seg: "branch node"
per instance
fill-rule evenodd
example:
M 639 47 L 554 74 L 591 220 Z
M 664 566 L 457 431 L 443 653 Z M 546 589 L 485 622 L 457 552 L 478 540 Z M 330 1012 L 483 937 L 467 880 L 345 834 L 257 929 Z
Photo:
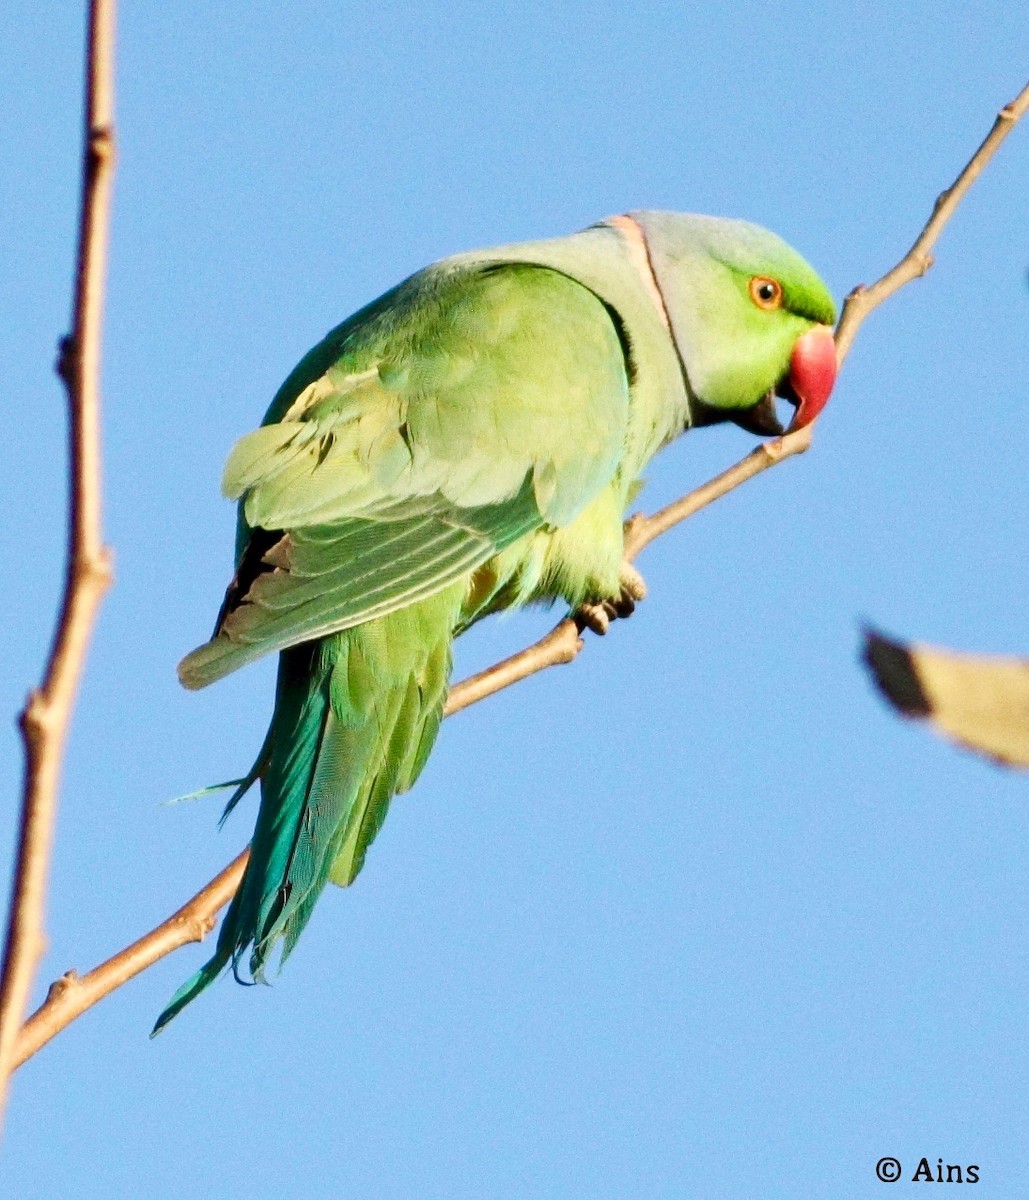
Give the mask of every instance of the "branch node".
M 813 424 L 804 427 L 762 443 L 760 449 L 773 464 L 794 455 L 804 453 L 810 448 L 813 438 Z
M 19 716 L 19 727 L 32 748 L 36 750 L 45 737 L 52 724 L 52 707 L 44 691 L 39 688 L 34 688 L 28 694 L 25 705 Z
M 81 986 L 80 977 L 75 969 L 70 969 L 50 984 L 46 998 L 46 1003 L 55 1002 L 72 990 Z
M 201 943 L 213 929 L 217 921 L 217 914 L 213 912 L 199 916 L 191 914 L 182 918 L 181 923 L 188 933 L 187 941 Z
M 102 595 L 108 589 L 113 579 L 113 556 L 110 546 L 102 545 L 94 552 L 85 554 L 75 560 L 73 569 L 76 584 L 80 587 L 94 589 Z
M 113 127 L 109 125 L 99 125 L 91 127 L 88 137 L 88 152 L 94 166 L 113 160 L 116 152 L 115 140 Z
M 77 342 L 73 334 L 68 334 L 61 337 L 58 342 L 57 357 L 54 366 L 55 371 L 66 387 L 70 390 L 75 377 L 78 354 Z
M 584 648 L 585 644 L 584 639 L 580 636 L 576 636 L 575 640 L 571 642 L 559 661 L 563 664 L 571 663 Z
M 646 523 L 648 519 L 645 514 L 637 511 L 630 516 L 623 524 L 623 532 L 624 540 L 628 543 L 632 538 Z

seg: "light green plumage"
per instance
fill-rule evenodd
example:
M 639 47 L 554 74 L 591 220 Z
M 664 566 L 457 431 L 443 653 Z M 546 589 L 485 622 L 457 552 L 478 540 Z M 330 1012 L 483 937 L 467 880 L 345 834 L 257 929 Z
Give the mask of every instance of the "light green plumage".
M 535 599 L 600 599 L 618 594 L 622 514 L 646 461 L 689 424 L 695 406 L 750 407 L 783 377 L 795 337 L 815 321 L 831 319 L 831 300 L 810 268 L 779 240 L 751 226 L 664 214 L 636 214 L 637 227 L 662 226 L 648 246 L 651 279 L 624 229 L 603 224 L 569 238 L 458 256 L 413 276 L 339 326 L 303 359 L 276 395 L 261 428 L 239 440 L 226 465 L 223 488 L 240 506 L 237 569 L 212 640 L 182 660 L 180 675 L 187 687 L 202 687 L 266 652 L 281 651 L 275 710 L 267 739 L 250 778 L 261 780 L 261 803 L 247 872 L 223 922 L 215 955 L 175 996 L 157 1023 L 158 1030 L 231 962 L 236 970 L 249 948 L 249 973 L 261 980 L 276 944 L 289 954 L 326 882 L 352 883 L 395 795 L 413 785 L 436 738 L 449 676 L 453 636 L 486 613 Z M 771 264 L 788 278 L 797 300 L 776 319 L 749 311 L 745 279 Z M 663 312 L 652 280 L 677 300 Z M 710 381 L 711 395 L 698 392 L 693 378 Z
M 230 455 L 222 483 L 227 496 L 240 499 L 246 540 L 252 527 L 290 531 L 280 559 L 289 570 L 267 573 L 244 605 L 228 616 L 220 636 L 185 659 L 179 673 L 186 686 L 202 687 L 256 656 L 393 612 L 474 571 L 492 555 L 536 527 L 566 524 L 611 477 L 621 456 L 628 416 L 628 384 L 616 332 L 599 299 L 561 274 L 533 267 L 513 266 L 485 272 L 439 270 L 407 282 L 334 331 L 294 372 L 272 404 L 265 426 L 241 440 Z M 561 380 L 561 405 L 553 404 L 555 380 Z

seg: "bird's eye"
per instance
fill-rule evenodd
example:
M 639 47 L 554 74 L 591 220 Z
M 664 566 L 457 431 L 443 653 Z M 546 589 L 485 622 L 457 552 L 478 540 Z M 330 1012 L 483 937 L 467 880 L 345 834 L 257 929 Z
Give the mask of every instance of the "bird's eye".
M 750 279 L 749 290 L 751 298 L 758 307 L 767 310 L 778 308 L 782 304 L 783 292 L 781 284 L 776 280 L 769 277 L 757 276 Z

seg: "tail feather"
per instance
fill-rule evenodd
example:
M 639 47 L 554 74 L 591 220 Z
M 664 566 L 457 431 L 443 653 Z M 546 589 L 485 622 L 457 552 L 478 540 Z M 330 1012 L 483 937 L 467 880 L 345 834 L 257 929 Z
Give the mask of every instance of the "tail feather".
M 194 973 L 174 994 L 158 1018 L 150 1034 L 151 1039 L 155 1037 L 195 998 L 220 976 L 231 960 L 232 954 L 226 940 L 220 934 L 213 957 Z M 239 895 L 239 891 L 230 903 L 223 921 L 222 931 L 235 925 L 237 904 Z
M 414 784 L 439 730 L 451 662 L 450 645 L 465 589 L 457 584 L 418 604 L 318 641 L 286 650 L 281 654 L 274 715 L 258 763 L 262 797 L 247 870 L 221 927 L 214 956 L 176 993 L 154 1027 L 157 1033 L 231 963 L 238 976 L 239 963 L 250 946 L 249 971 L 254 981 L 262 983 L 274 949 L 281 944 L 280 966 L 292 951 L 327 881 L 349 885 L 361 870 L 367 850 L 384 821 L 392 796 Z
M 285 651 L 280 658 L 280 684 L 272 725 L 274 736 L 266 773 L 262 778 L 262 795 L 251 858 L 240 892 L 246 898 L 235 935 L 233 958 L 236 963 L 252 942 L 250 973 L 256 981 L 264 981 L 264 970 L 274 946 L 293 885 L 291 871 L 311 870 L 309 846 L 304 834 L 313 820 L 312 782 L 320 762 L 333 748 L 330 690 L 339 650 L 347 635 L 336 635 L 326 640 Z
M 185 983 L 175 993 L 158 1018 L 149 1037 L 154 1037 L 198 995 L 217 979 L 228 964 L 229 956 L 218 952 Z

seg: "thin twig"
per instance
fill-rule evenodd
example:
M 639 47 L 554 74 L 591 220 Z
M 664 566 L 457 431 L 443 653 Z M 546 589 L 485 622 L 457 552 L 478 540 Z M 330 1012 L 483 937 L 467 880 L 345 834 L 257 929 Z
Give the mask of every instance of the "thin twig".
M 66 386 L 70 412 L 70 478 L 68 550 L 63 600 L 41 686 L 30 694 L 20 719 L 26 758 L 18 848 L 0 989 L 0 1115 L 4 1104 L 15 1045 L 45 941 L 44 920 L 47 881 L 60 774 L 68 726 L 97 611 L 110 580 L 110 556 L 102 541 L 100 503 L 99 375 L 111 189 L 114 165 L 113 78 L 114 0 L 92 0 L 89 17 L 82 191 L 72 332 L 62 341 L 57 369 Z
M 838 359 L 841 363 L 849 351 L 857 331 L 869 313 L 909 282 L 925 274 L 933 265 L 932 251 L 942 231 L 966 193 L 985 168 L 1003 141 L 1029 108 L 1029 82 L 1014 100 L 1001 109 L 985 139 L 951 186 L 938 196 L 930 218 L 906 256 L 870 288 L 858 287 L 847 296 L 836 336 Z
M 228 902 L 242 873 L 249 852 L 244 851 L 226 869 L 174 915 L 126 949 L 80 979 L 70 973 L 54 985 L 44 1003 L 27 1022 L 17 1045 L 16 1061 L 19 1065 L 82 1013 L 139 972 L 179 946 L 198 939 L 214 922 L 217 912 Z M 836 333 L 838 362 L 842 363 L 864 318 L 907 282 L 926 272 L 928 253 L 965 192 L 992 157 L 1004 136 L 1029 107 L 1029 87 L 1001 112 L 991 132 L 954 184 L 941 196 L 930 219 L 908 254 L 885 277 L 868 289 L 856 289 L 848 298 Z M 810 427 L 763 444 L 726 472 L 649 517 L 635 516 L 626 523 L 626 558 L 632 560 L 648 544 L 707 505 L 772 466 L 807 450 L 812 440 Z M 582 648 L 583 621 L 578 616 L 562 620 L 544 638 L 511 657 L 453 686 L 445 710 L 449 716 L 547 667 L 572 661 Z
M 237 889 L 249 856 L 249 850 L 244 850 L 200 892 L 160 925 L 93 970 L 82 976 L 71 970 L 52 984 L 44 1003 L 26 1022 L 17 1040 L 13 1066 L 18 1067 L 68 1024 L 108 994 L 174 950 L 189 943 L 201 941 L 214 926 L 218 911 L 227 904 Z

